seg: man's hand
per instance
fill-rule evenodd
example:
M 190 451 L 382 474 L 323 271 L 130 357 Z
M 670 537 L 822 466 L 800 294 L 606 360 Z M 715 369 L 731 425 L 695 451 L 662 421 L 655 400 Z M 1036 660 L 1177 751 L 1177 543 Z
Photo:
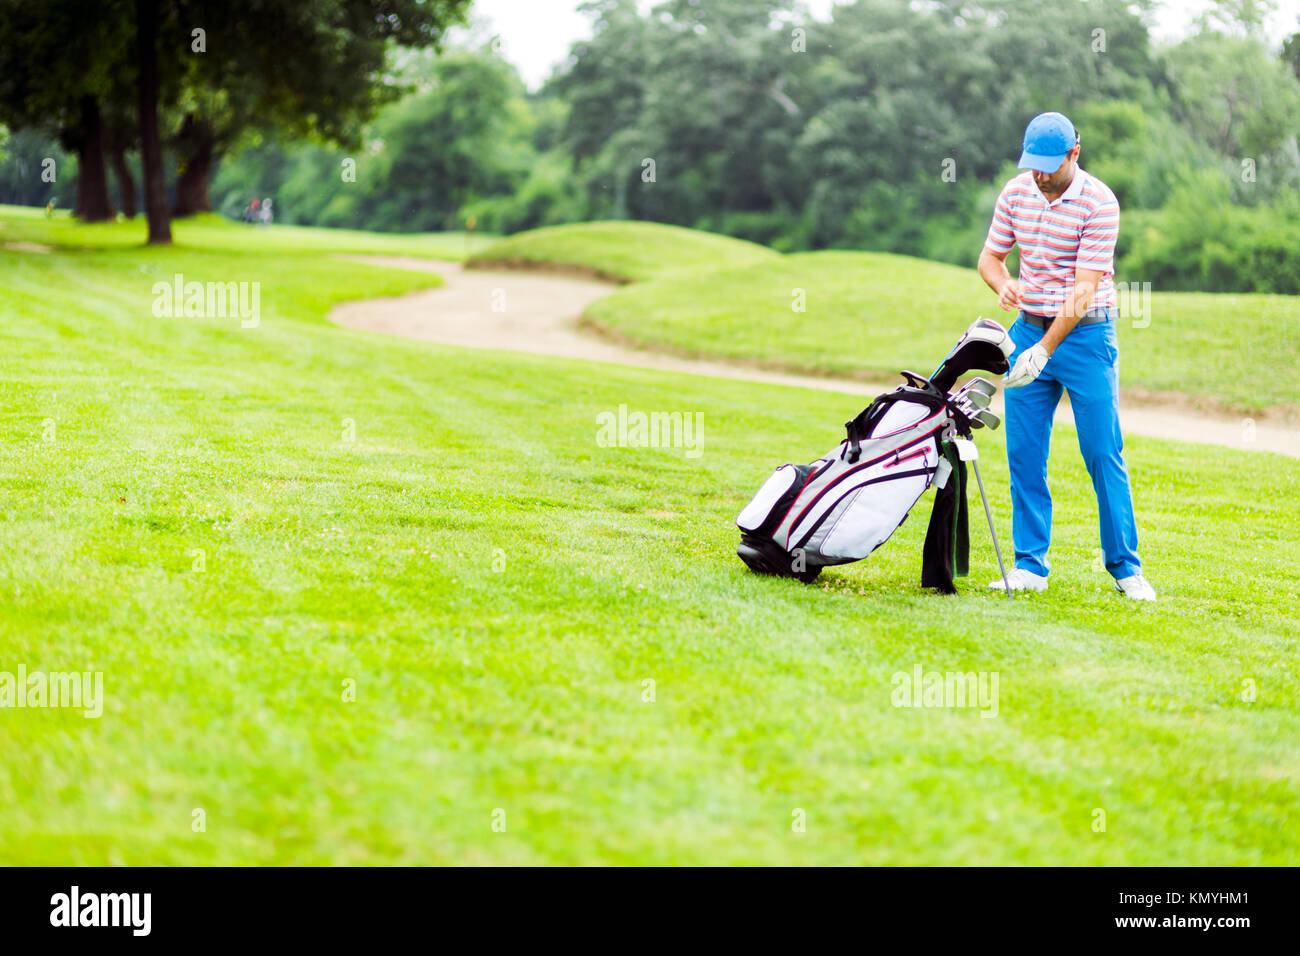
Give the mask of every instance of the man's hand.
M 1005 310 L 1014 312 L 1020 305 L 1020 287 L 1018 281 L 1011 277 L 1005 262 L 1010 250 L 999 252 L 986 245 L 981 252 L 978 264 L 978 270 L 981 277 L 985 282 L 998 296 L 999 305 Z
M 1008 278 L 1003 284 L 999 292 L 998 304 L 1006 311 L 1014 311 L 1019 308 L 1020 296 L 1020 288 L 1017 280 Z
M 1021 353 L 1014 367 L 1004 378 L 1004 388 L 1012 388 L 1019 387 L 1029 384 L 1037 378 L 1050 358 L 1050 354 L 1044 345 L 1040 342 Z

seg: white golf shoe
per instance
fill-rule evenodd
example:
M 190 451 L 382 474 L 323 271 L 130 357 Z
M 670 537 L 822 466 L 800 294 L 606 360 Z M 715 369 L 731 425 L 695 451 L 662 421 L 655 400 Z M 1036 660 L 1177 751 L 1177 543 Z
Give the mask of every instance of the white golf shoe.
M 1024 590 L 1042 592 L 1047 590 L 1048 580 L 1047 576 L 1041 576 L 1020 568 L 1013 568 L 1007 575 L 1007 581 L 1012 591 L 1020 591 Z M 996 590 L 1006 590 L 1003 579 L 999 577 L 989 583 L 988 588 Z
M 1157 600 L 1157 595 L 1153 588 L 1141 573 L 1116 580 L 1116 587 L 1127 599 L 1153 602 Z

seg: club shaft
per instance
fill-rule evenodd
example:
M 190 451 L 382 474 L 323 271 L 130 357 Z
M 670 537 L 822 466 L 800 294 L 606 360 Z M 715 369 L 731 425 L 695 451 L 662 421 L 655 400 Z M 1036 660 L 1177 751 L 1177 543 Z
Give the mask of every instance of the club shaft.
M 1004 563 L 1002 558 L 990 509 L 980 473 L 977 461 L 973 459 L 971 462 L 976 478 L 987 519 L 993 544 L 1007 595 L 1009 599 L 1014 599 Z

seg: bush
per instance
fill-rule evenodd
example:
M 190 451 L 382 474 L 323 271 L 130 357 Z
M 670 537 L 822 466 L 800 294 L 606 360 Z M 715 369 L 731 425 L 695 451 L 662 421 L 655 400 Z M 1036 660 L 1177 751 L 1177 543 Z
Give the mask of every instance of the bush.
M 1124 279 L 1150 282 L 1160 290 L 1300 294 L 1300 225 L 1293 200 L 1252 207 L 1233 206 L 1228 199 L 1229 188 L 1224 178 L 1213 173 L 1185 174 L 1185 184 L 1174 192 L 1166 208 L 1147 215 L 1128 241 L 1121 267 Z
M 693 228 L 723 234 L 769 246 L 775 246 L 790 233 L 793 217 L 787 212 L 765 211 L 738 211 L 717 214 L 703 218 L 694 224 Z
M 509 234 L 545 226 L 579 221 L 584 218 L 583 200 L 570 170 L 568 161 L 562 153 L 552 152 L 539 157 L 530 170 L 527 178 L 516 193 L 474 200 L 464 205 L 460 211 L 461 222 L 474 216 L 477 229 L 500 234 Z

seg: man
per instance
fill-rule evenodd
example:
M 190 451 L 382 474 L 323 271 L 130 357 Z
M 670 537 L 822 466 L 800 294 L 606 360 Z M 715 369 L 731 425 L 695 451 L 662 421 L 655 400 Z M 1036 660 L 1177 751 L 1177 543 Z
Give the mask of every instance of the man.
M 1097 496 L 1103 557 L 1119 591 L 1129 599 L 1155 601 L 1156 594 L 1143 575 L 1137 551 L 1137 532 L 1118 416 L 1118 359 L 1113 259 L 1119 226 L 1119 206 L 1110 188 L 1078 166 L 1081 139 L 1071 122 L 1059 112 L 1037 115 L 1026 128 L 1019 168 L 1028 170 L 1007 183 L 1000 194 L 978 269 L 1005 311 L 1020 310 L 1010 332 L 1016 347 L 1005 383 L 1006 440 L 1011 482 L 1015 567 L 1007 577 L 1012 590 L 1047 590 L 1052 504 L 1047 481 L 1047 460 L 1054 413 L 1064 390 L 1069 392 L 1081 451 Z M 1020 247 L 1019 280 L 1011 278 L 1005 261 L 1014 244 Z M 1000 578 L 990 588 L 1006 587 Z

